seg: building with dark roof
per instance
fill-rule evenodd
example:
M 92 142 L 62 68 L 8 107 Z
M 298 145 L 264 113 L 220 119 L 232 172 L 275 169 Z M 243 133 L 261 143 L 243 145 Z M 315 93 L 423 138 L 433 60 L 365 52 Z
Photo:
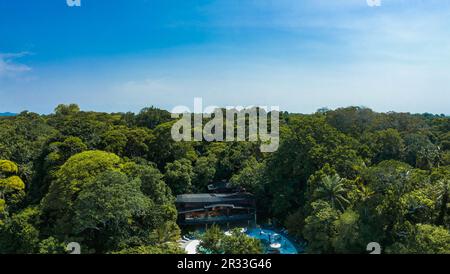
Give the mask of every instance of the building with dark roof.
M 176 199 L 176 204 L 179 216 L 178 221 L 180 225 L 198 225 L 219 224 L 244 223 L 248 225 L 255 223 L 256 214 L 255 201 L 254 196 L 249 193 L 234 193 L 232 194 L 186 194 L 178 195 Z

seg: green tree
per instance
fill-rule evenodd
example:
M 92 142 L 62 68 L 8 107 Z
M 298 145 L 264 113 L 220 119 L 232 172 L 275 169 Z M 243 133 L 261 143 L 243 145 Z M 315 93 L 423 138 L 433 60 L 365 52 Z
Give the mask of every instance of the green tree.
M 132 158 L 137 157 L 141 157 L 145 158 L 149 152 L 149 145 L 153 137 L 149 129 L 142 128 L 130 129 L 126 127 L 123 126 L 110 130 L 104 133 L 101 138 L 100 146 L 103 150 L 114 153 L 122 157 L 127 157 Z
M 145 108 L 141 110 L 139 114 L 135 116 L 136 123 L 138 126 L 145 127 L 152 129 L 161 124 L 168 122 L 172 120 L 171 115 L 168 111 L 163 110 L 152 107 L 148 108 Z
M 224 232 L 221 230 L 219 226 L 215 225 L 213 225 L 202 234 L 200 238 L 200 243 L 198 247 L 197 248 L 197 252 L 202 253 L 223 254 L 225 251 L 223 245 Z
M 342 178 L 340 178 L 338 174 L 332 176 L 328 176 L 323 177 L 317 189 L 315 189 L 313 196 L 314 198 L 329 201 L 332 207 L 339 210 L 344 211 L 346 207 L 349 203 L 348 199 L 346 197 L 346 191 L 345 186 Z
M 55 138 L 58 140 L 49 139 L 50 143 L 46 146 L 37 162 L 36 170 L 36 174 L 33 179 L 29 189 L 28 199 L 34 203 L 38 202 L 45 196 L 52 181 L 55 179 L 54 176 L 57 170 L 72 156 L 87 150 L 87 147 L 80 138 L 71 136 L 66 138 L 62 137 Z
M 230 181 L 233 186 L 242 188 L 249 192 L 254 193 L 258 193 L 262 191 L 264 181 L 263 177 L 264 175 L 265 163 L 259 163 L 254 157 L 250 157 L 250 159 L 245 162 L 243 168 L 236 174 L 232 177 Z
M 79 106 L 76 104 L 71 104 L 67 105 L 61 104 L 54 109 L 56 115 L 68 115 L 76 113 L 78 113 L 80 110 Z
M 192 145 L 192 142 L 175 142 L 171 135 L 171 131 L 172 127 L 175 122 L 172 121 L 158 125 L 153 131 L 152 139 L 149 144 L 149 150 L 147 159 L 157 164 L 158 168 L 163 170 L 166 164 L 177 160 L 186 159 L 193 161 L 198 157 Z
M 176 224 L 176 223 L 169 221 L 166 222 L 162 224 L 161 224 L 150 233 L 151 242 L 152 242 L 158 245 L 161 245 L 169 243 L 175 243 L 180 237 L 181 230 L 179 228 Z
M 213 143 L 207 148 L 209 156 L 214 155 L 217 160 L 216 169 L 216 173 L 215 180 L 229 179 L 235 174 L 239 172 L 244 166 L 244 164 L 250 157 L 254 156 L 258 157 L 260 152 L 257 144 L 250 142 L 231 142 L 223 143 L 217 142 L 219 143 Z
M 308 245 L 307 248 L 309 253 L 334 253 L 333 241 L 332 241 L 336 234 L 336 230 L 335 223 L 340 217 L 340 213 L 332 207 L 328 202 L 321 200 L 311 203 L 312 210 L 312 214 L 305 219 L 305 225 L 303 233 L 304 237 L 307 241 Z
M 224 254 L 259 254 L 263 253 L 263 249 L 261 241 L 258 239 L 252 238 L 242 232 L 238 229 L 231 230 L 231 235 L 226 235 L 223 239 L 223 244 Z
M 57 239 L 53 237 L 49 237 L 49 238 L 43 240 L 39 243 L 38 250 L 39 248 L 38 253 L 41 254 L 65 254 L 66 252 L 66 244 L 57 240 Z
M 430 141 L 428 137 L 422 134 L 409 134 L 405 139 L 406 148 L 405 155 L 405 159 L 407 163 L 418 168 L 430 169 L 435 166 L 436 166 L 439 161 L 440 157 L 440 153 L 439 148 Z
M 50 186 L 48 193 L 41 202 L 43 214 L 43 220 L 52 232 L 62 235 L 69 235 L 72 229 L 71 220 L 73 216 L 73 202 L 86 183 L 105 171 L 118 171 L 120 168 L 121 160 L 117 155 L 100 151 L 85 151 L 71 157 L 55 174 L 55 179 Z
M 164 176 L 165 180 L 175 195 L 186 193 L 190 193 L 192 190 L 192 179 L 194 176 L 192 165 L 190 161 L 186 159 L 182 159 L 180 160 L 176 160 L 175 162 L 167 164 L 166 171 Z
M 342 132 L 356 137 L 366 131 L 370 129 L 370 127 L 376 118 L 376 114 L 370 109 L 361 107 L 350 107 L 346 108 L 340 108 L 333 111 L 326 111 L 326 118 L 327 122 Z
M 295 213 L 289 214 L 284 223 L 289 232 L 289 234 L 300 239 L 303 238 L 303 232 L 305 224 L 305 212 L 304 214 L 305 209 L 303 208 L 299 208 Z
M 23 198 L 24 194 L 25 185 L 21 178 L 15 175 L 18 173 L 18 166 L 14 163 L 10 161 L 6 160 L 0 160 L 0 219 L 1 221 L 1 216 L 7 213 L 7 209 L 8 204 L 11 206 L 17 204 Z
M 450 227 L 450 166 L 445 166 L 447 167 L 442 167 L 434 169 L 429 177 L 434 187 L 432 192 L 436 194 L 436 207 L 439 212 L 435 223 L 438 225 L 445 225 L 446 227 Z
M 339 218 L 334 222 L 334 226 L 336 231 L 336 235 L 332 239 L 333 247 L 336 253 L 342 253 L 346 254 L 351 253 L 361 253 L 365 250 L 365 246 L 361 242 L 359 223 L 359 214 L 352 210 L 347 210 L 341 214 Z
M 157 204 L 161 204 L 172 203 L 174 199 L 171 190 L 163 180 L 163 174 L 157 169 L 153 163 L 143 163 L 127 162 L 123 167 L 123 171 L 129 176 L 133 178 L 139 178 L 141 181 L 141 191 Z
M 14 214 L 10 218 L 6 218 L 3 224 L 0 222 L 0 254 L 31 254 L 37 252 L 39 241 L 39 231 L 37 226 L 39 219 L 39 209 L 30 207 Z
M 450 234 L 449 230 L 443 227 L 436 226 L 425 224 L 417 224 L 415 227 L 414 232 L 409 236 L 405 242 L 400 244 L 398 243 L 388 248 L 388 253 L 422 254 L 450 254 Z
M 33 168 L 34 162 L 40 155 L 45 144 L 51 136 L 53 136 L 57 131 L 49 125 L 44 117 L 34 113 L 27 112 L 23 112 L 9 119 L 0 119 L 0 159 L 7 159 L 16 163 L 21 167 L 20 174 L 21 178 L 25 181 L 26 185 L 30 185 L 34 170 Z M 27 174 L 22 173 L 25 169 L 26 167 L 28 172 Z
M 402 160 L 405 149 L 404 142 L 399 132 L 395 129 L 387 129 L 385 130 L 379 131 L 373 134 L 371 138 L 370 143 L 375 154 L 374 158 L 374 162 L 380 162 L 386 160 Z
M 93 178 L 85 184 L 76 199 L 73 206 L 74 218 L 72 223 L 74 234 L 83 238 L 86 243 L 100 253 L 115 249 L 120 245 L 123 240 L 137 235 L 132 231 L 139 229 L 138 235 L 144 233 L 148 228 L 145 222 L 140 223 L 140 219 L 145 219 L 146 215 L 151 212 L 153 205 L 152 201 L 141 192 L 139 179 L 130 180 L 127 176 L 117 171 L 107 171 Z
M 267 184 L 264 189 L 268 195 L 268 199 L 271 203 L 270 209 L 271 214 L 282 220 L 286 217 L 286 212 L 293 212 L 300 207 L 305 206 L 305 195 L 307 182 L 311 175 L 322 168 L 327 164 L 333 167 L 338 173 L 355 174 L 359 168 L 358 165 L 359 159 L 340 161 L 336 161 L 342 153 L 353 155 L 354 151 L 358 148 L 358 142 L 352 138 L 345 135 L 326 123 L 325 116 L 316 114 L 312 116 L 296 115 L 289 118 L 288 125 L 280 127 L 281 142 L 279 149 L 268 158 L 267 165 Z M 339 163 L 339 165 L 334 166 L 333 163 Z M 353 157 L 347 157 L 344 159 L 350 159 Z
M 194 175 L 193 182 L 194 189 L 199 192 L 207 191 L 208 184 L 212 183 L 216 172 L 215 165 L 217 161 L 214 155 L 206 157 L 200 157 L 197 159 L 193 168 Z
M 125 248 L 118 251 L 110 252 L 113 254 L 127 254 L 125 255 L 133 254 L 137 255 L 150 254 L 185 254 L 184 250 L 179 247 L 178 243 L 169 243 L 169 244 L 138 246 Z
M 207 229 L 205 233 L 200 237 L 200 243 L 197 249 L 197 251 L 201 253 L 214 254 L 261 254 L 263 250 L 262 244 L 260 240 L 250 237 L 238 229 L 235 229 L 230 232 L 230 235 L 225 235 L 223 231 L 217 226 L 213 225 L 211 228 Z

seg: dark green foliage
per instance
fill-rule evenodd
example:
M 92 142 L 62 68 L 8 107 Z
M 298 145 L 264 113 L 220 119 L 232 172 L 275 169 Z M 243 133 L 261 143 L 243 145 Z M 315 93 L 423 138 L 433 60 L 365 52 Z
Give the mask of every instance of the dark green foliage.
M 174 123 L 175 122 L 168 122 L 163 124 L 158 125 L 153 131 L 153 136 L 151 141 L 149 145 L 148 160 L 149 160 L 157 164 L 158 168 L 164 170 L 165 165 L 176 160 L 180 160 L 184 158 L 188 159 L 192 161 L 196 159 L 197 156 L 195 152 L 191 142 L 176 142 L 172 139 L 171 134 L 171 129 Z
M 171 114 L 167 111 L 159 109 L 152 107 L 148 108 L 143 108 L 137 116 L 136 114 L 135 121 L 136 126 L 145 127 L 152 129 L 159 125 L 170 121 L 171 119 Z
M 198 249 L 199 253 L 214 254 L 261 254 L 263 251 L 263 249 L 261 241 L 257 239 L 251 238 L 244 233 L 240 232 L 240 229 L 235 229 L 230 231 L 230 235 L 225 235 L 222 229 L 217 226 L 213 226 L 207 230 L 201 237 L 201 242 Z
M 401 242 L 395 244 L 386 251 L 389 253 L 417 254 L 450 254 L 450 234 L 449 230 L 443 227 L 428 225 L 417 224 L 413 229 L 408 237 Z
M 194 175 L 193 182 L 193 186 L 196 192 L 203 192 L 207 191 L 207 186 L 213 182 L 216 172 L 215 166 L 217 162 L 217 160 L 214 155 L 211 155 L 207 157 L 200 157 L 197 159 L 193 168 Z
M 2 223 L 0 220 L 0 254 L 29 254 L 37 252 L 39 241 L 39 231 L 37 227 L 39 220 L 39 210 L 36 208 L 27 208 L 10 216 L 12 217 L 6 218 Z
M 125 241 L 130 238 L 146 234 L 145 230 L 151 229 L 151 220 L 146 220 L 146 215 L 152 212 L 154 205 L 150 199 L 140 191 L 141 183 L 139 179 L 130 180 L 126 175 L 116 171 L 108 171 L 95 177 L 84 185 L 73 204 L 73 234 L 84 239 L 95 251 L 100 253 L 115 249 L 121 245 L 121 241 Z M 145 237 L 141 240 L 145 242 Z
M 321 200 L 311 203 L 312 210 L 311 215 L 305 219 L 305 224 L 303 234 L 305 238 L 308 242 L 308 251 L 312 253 L 334 253 L 333 244 L 333 239 L 337 233 L 335 223 L 340 217 L 340 212 L 332 208 L 328 202 Z
M 123 171 L 128 175 L 133 178 L 139 178 L 141 181 L 141 188 L 142 192 L 154 201 L 155 203 L 160 204 L 170 203 L 173 202 L 173 197 L 170 188 L 166 184 L 163 179 L 163 174 L 151 163 L 141 164 L 137 164 L 133 162 L 128 162 L 123 167 Z
M 190 161 L 186 159 L 182 159 L 166 165 L 166 171 L 164 177 L 167 184 L 171 188 L 175 195 L 178 195 L 184 193 L 190 193 L 192 190 L 192 180 L 194 176 L 192 165 Z
M 342 108 L 335 110 L 323 109 L 312 115 L 280 113 L 280 147 L 275 153 L 260 153 L 258 142 L 175 142 L 171 137 L 171 128 L 176 121 L 169 112 L 152 107 L 143 109 L 140 113 L 103 113 L 82 111 L 76 104 L 58 106 L 52 115 L 40 115 L 28 112 L 9 117 L 0 117 L 0 253 L 39 253 L 48 254 L 65 253 L 66 244 L 74 241 L 83 244 L 83 253 L 153 254 L 182 253 L 177 242 L 181 232 L 176 223 L 177 215 L 174 195 L 189 192 L 206 192 L 208 184 L 226 180 L 234 186 L 254 194 L 257 205 L 258 221 L 272 219 L 288 228 L 290 235 L 306 242 L 308 253 L 365 253 L 368 242 L 379 242 L 388 253 L 449 253 L 450 205 L 450 118 L 442 115 L 397 113 L 378 113 L 363 107 Z M 232 236 L 225 236 L 222 230 L 212 227 L 203 237 L 203 246 L 214 253 L 241 254 L 262 252 L 260 243 L 234 230 Z

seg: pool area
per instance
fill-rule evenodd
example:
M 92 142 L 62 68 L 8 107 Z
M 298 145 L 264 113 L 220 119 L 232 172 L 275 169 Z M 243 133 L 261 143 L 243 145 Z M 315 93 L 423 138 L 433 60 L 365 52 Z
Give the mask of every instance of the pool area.
M 289 239 L 282 235 L 272 230 L 259 228 L 249 229 L 246 233 L 251 237 L 261 240 L 264 246 L 266 254 L 298 254 L 297 248 L 295 246 Z
M 302 251 L 297 249 L 295 244 L 289 240 L 287 236 L 282 232 L 278 232 L 270 229 L 260 228 L 242 228 L 241 232 L 245 233 L 250 237 L 258 239 L 262 242 L 264 249 L 264 254 L 298 254 Z M 181 247 L 185 250 L 187 254 L 196 254 L 200 241 L 193 236 L 183 236 L 182 244 Z M 228 236 L 231 235 L 231 231 L 224 231 L 224 234 Z M 198 230 L 197 233 L 203 233 L 203 230 Z M 209 254 L 204 251 L 203 253 Z

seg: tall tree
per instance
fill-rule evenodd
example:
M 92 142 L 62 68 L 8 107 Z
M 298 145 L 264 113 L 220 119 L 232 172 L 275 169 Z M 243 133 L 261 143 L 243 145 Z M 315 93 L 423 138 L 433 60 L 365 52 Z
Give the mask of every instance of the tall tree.
M 317 189 L 315 190 L 314 197 L 318 199 L 322 199 L 330 202 L 332 207 L 339 210 L 344 211 L 346 207 L 350 202 L 345 196 L 347 191 L 343 182 L 343 178 L 340 178 L 338 174 L 332 176 L 328 176 L 323 177 L 321 182 Z
M 18 203 L 23 198 L 24 194 L 25 185 L 21 178 L 15 175 L 18 173 L 18 166 L 13 162 L 6 160 L 0 160 L 0 221 L 2 215 L 5 215 L 8 211 L 8 205 L 12 206 Z

